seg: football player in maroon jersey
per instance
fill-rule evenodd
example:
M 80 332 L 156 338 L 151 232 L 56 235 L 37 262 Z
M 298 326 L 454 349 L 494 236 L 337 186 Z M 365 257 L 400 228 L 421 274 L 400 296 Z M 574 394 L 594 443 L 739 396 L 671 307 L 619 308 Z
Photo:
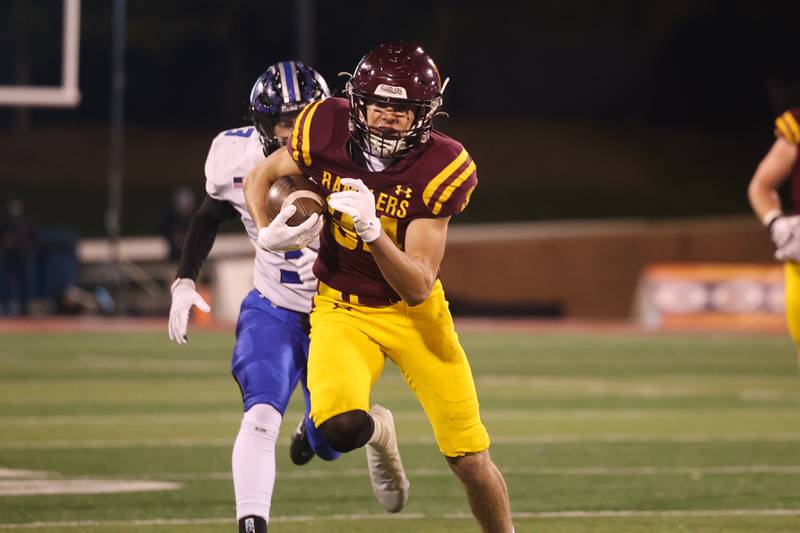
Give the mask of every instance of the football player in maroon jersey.
M 775 133 L 776 139 L 771 149 L 762 160 L 750 182 L 748 190 L 748 196 L 754 212 L 768 229 L 776 247 L 775 258 L 785 263 L 785 301 L 787 320 L 790 332 L 798 349 L 798 356 L 800 357 L 800 161 L 798 153 L 800 142 L 800 107 L 786 111 L 775 120 Z M 787 179 L 791 180 L 793 204 L 793 214 L 789 215 L 784 214 L 777 190 Z
M 244 180 L 247 206 L 261 232 L 269 225 L 264 199 L 270 184 L 283 175 L 310 175 L 329 196 L 320 250 L 313 270 L 320 282 L 311 317 L 312 324 L 308 382 L 312 400 L 311 417 L 334 449 L 345 452 L 365 445 L 375 494 L 389 511 L 399 511 L 405 503 L 409 485 L 401 463 L 391 414 L 380 406 L 369 407 L 370 389 L 381 373 L 386 356 L 398 366 L 429 417 L 439 449 L 465 487 L 470 506 L 484 531 L 508 533 L 513 530 L 505 481 L 489 456 L 489 437 L 481 421 L 475 387 L 467 359 L 458 339 L 438 275 L 450 218 L 464 210 L 477 183 L 476 166 L 462 144 L 433 129 L 433 119 L 440 111 L 444 84 L 432 59 L 420 46 L 402 43 L 381 44 L 362 58 L 346 88 L 348 98 L 328 98 L 305 108 L 295 123 L 286 151 L 278 151 L 254 168 Z

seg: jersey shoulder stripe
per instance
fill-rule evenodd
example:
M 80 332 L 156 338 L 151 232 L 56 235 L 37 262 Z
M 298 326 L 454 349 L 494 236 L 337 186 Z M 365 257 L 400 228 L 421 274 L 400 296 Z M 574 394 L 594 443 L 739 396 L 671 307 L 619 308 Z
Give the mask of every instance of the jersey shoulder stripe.
M 423 201 L 430 209 L 431 205 L 431 201 L 435 193 L 443 182 L 452 177 L 458 168 L 462 166 L 469 156 L 466 150 L 462 148 L 461 152 L 432 179 L 425 188 L 423 194 Z
M 463 204 L 460 208 L 462 212 L 466 207 L 467 207 L 471 199 L 471 197 L 478 183 L 474 183 L 466 192 Z
M 776 136 L 781 136 L 793 144 L 800 144 L 800 109 L 790 109 L 784 113 L 775 120 L 776 132 L 775 130 Z
M 443 205 L 449 200 L 454 191 L 455 191 L 464 184 L 464 182 L 474 174 L 476 170 L 476 164 L 470 160 L 466 168 L 443 189 L 431 210 L 436 215 L 440 213 Z
M 301 133 L 302 129 L 301 127 L 306 115 L 309 110 L 310 106 L 306 106 L 301 111 L 295 121 L 290 139 L 287 144 L 290 148 L 290 152 L 294 161 L 300 163 L 300 152 L 302 145 Z
M 444 207 L 457 191 L 463 188 L 466 193 L 457 195 L 463 199 L 462 205 L 453 207 L 446 210 L 449 214 L 461 212 L 468 202 L 472 191 L 476 185 L 476 165 L 466 150 L 462 148 L 458 155 L 428 183 L 423 193 L 423 201 L 433 215 L 440 215 Z
M 311 123 L 313 116 L 317 109 L 325 100 L 324 99 L 306 106 L 296 120 L 292 133 L 291 145 L 292 149 L 291 153 L 293 158 L 297 163 L 307 167 L 312 165 L 311 153 L 310 136 Z

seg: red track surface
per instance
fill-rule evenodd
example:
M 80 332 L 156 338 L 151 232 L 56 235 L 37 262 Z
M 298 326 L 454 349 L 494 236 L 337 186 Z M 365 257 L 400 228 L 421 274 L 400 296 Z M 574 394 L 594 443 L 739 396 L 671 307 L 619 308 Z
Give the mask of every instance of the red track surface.
M 21 333 L 117 332 L 162 332 L 167 339 L 167 318 L 108 318 L 86 317 L 57 317 L 59 318 L 0 319 L 0 334 Z M 562 320 L 481 318 L 456 318 L 456 328 L 462 332 L 552 332 L 642 334 L 647 334 L 652 332 L 638 324 L 622 321 Z M 204 325 L 192 324 L 191 329 L 197 331 L 209 331 L 228 332 L 233 335 L 234 325 L 230 323 L 212 322 Z M 726 334 L 749 333 L 770 333 L 786 335 L 786 330 L 781 328 L 766 330 L 714 330 Z M 710 330 L 699 328 L 684 328 L 676 331 L 694 331 L 701 332 Z

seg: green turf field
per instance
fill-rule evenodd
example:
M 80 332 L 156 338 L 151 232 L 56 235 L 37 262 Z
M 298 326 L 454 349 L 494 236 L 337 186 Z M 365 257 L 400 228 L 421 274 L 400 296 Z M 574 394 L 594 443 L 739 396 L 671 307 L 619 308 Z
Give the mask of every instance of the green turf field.
M 485 421 L 493 438 L 492 454 L 508 481 L 517 531 L 673 532 L 800 531 L 800 377 L 790 341 L 782 336 L 518 333 L 466 333 L 461 336 L 473 364 Z M 0 531 L 234 532 L 229 453 L 240 419 L 239 392 L 228 371 L 231 336 L 224 334 L 194 334 L 186 347 L 170 345 L 165 334 L 73 334 L 0 335 Z M 398 515 L 386 515 L 373 499 L 361 450 L 330 464 L 316 459 L 304 467 L 294 467 L 288 460 L 288 438 L 302 407 L 295 396 L 280 440 L 272 532 L 475 532 L 461 488 L 435 449 L 426 419 L 396 370 L 389 367 L 375 387 L 375 399 L 394 410 L 403 456 L 412 486 L 408 507 Z M 91 494 L 10 495 L 16 488 L 43 480 L 79 484 L 92 480 L 173 482 L 172 491 Z M 1 469 L 25 470 L 39 473 L 5 472 Z

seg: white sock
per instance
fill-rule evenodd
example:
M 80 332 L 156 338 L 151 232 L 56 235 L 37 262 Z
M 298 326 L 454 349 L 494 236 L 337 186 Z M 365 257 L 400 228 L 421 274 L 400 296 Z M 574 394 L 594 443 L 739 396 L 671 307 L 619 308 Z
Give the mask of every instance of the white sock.
M 387 429 L 385 428 L 381 419 L 372 415 L 371 413 L 368 413 L 372 419 L 374 424 L 374 430 L 372 435 L 366 444 L 375 445 L 382 447 L 386 446 L 385 438 L 389 435 Z
M 261 516 L 268 522 L 276 471 L 275 448 L 282 417 L 273 406 L 265 404 L 257 404 L 249 409 L 244 415 L 232 452 L 232 468 L 236 506 L 236 519 L 251 515 Z

